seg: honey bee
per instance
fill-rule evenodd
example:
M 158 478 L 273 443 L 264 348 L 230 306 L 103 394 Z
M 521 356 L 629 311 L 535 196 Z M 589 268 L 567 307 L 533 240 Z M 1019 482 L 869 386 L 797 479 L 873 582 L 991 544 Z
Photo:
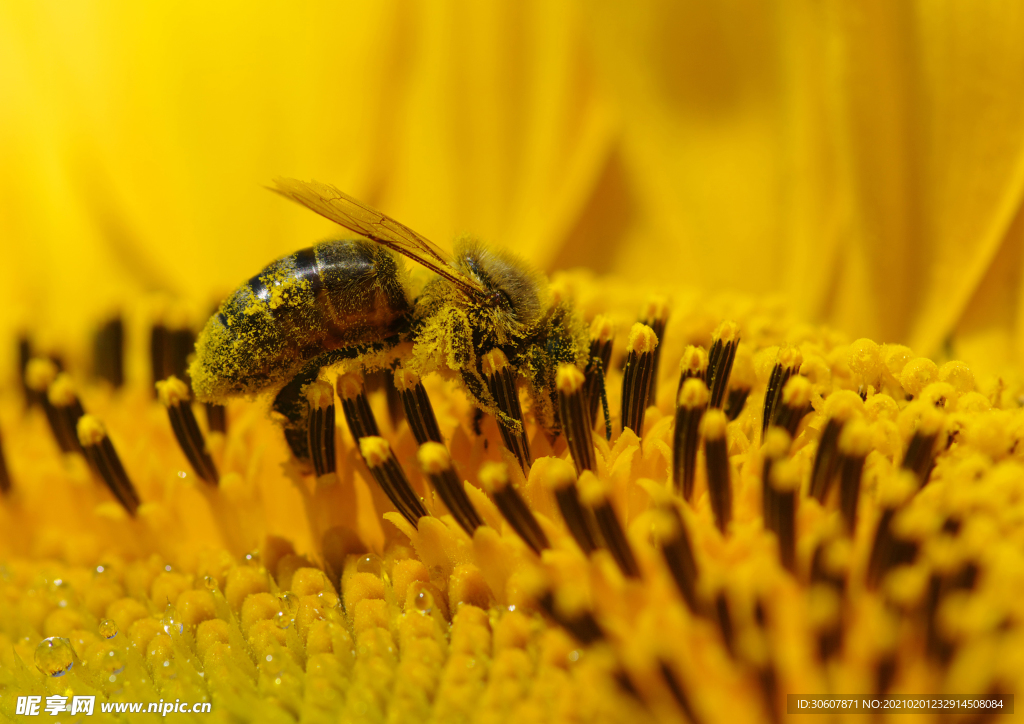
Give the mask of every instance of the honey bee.
M 534 417 L 551 433 L 559 431 L 555 370 L 561 362 L 584 367 L 589 363 L 589 333 L 579 314 L 568 301 L 552 301 L 545 278 L 518 258 L 470 239 L 456 242 L 453 257 L 416 232 L 330 185 L 279 178 L 273 190 L 363 237 L 323 242 L 274 261 L 229 296 L 199 334 L 190 376 L 198 400 L 221 402 L 227 397 L 275 392 L 273 409 L 283 416 L 285 437 L 298 460 L 310 459 L 306 431 L 307 410 L 301 392 L 326 367 L 343 364 L 374 371 L 398 362 L 419 376 L 435 372 L 460 381 L 474 404 L 495 415 L 505 430 L 515 432 L 526 444 L 513 380 L 524 377 L 532 397 Z M 399 256 L 406 256 L 436 274 L 417 293 Z M 495 394 L 494 379 L 500 373 L 513 384 L 511 394 Z

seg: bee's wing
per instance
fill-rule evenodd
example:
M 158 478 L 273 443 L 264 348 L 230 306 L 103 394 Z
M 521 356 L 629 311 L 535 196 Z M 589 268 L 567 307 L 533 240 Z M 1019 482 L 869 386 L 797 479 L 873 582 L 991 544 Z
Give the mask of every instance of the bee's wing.
M 410 258 L 443 277 L 471 296 L 485 293 L 481 286 L 455 269 L 451 258 L 444 251 L 424 237 L 411 229 L 332 186 L 317 182 L 305 182 L 293 179 L 279 178 L 274 181 L 276 187 L 271 190 L 302 205 L 341 226 Z

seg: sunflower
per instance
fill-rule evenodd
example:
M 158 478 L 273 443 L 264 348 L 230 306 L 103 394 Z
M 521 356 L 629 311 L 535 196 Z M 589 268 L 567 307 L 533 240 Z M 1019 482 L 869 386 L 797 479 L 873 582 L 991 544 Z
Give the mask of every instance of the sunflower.
M 1020 209 L 1024 181 L 1019 11 L 995 4 L 779 3 L 674 4 L 652 1 L 628 9 L 578 3 L 298 5 L 278 9 L 241 3 L 85 6 L 40 3 L 0 7 L 2 185 L 1 227 L 12 274 L 2 285 L 8 378 L 0 397 L 0 713 L 143 720 L 149 704 L 170 717 L 235 721 L 777 721 L 810 702 L 951 701 L 966 718 L 1006 710 L 1024 681 L 1024 477 L 1019 359 Z M 459 378 L 365 369 L 327 370 L 306 389 L 308 462 L 286 439 L 264 400 L 195 401 L 187 375 L 195 337 L 218 300 L 270 261 L 337 231 L 260 188 L 282 174 L 331 181 L 441 243 L 467 230 L 547 271 L 546 302 L 589 324 L 590 361 L 551 370 L 551 400 L 514 392 L 500 414 L 481 410 Z M 487 355 L 481 374 L 513 381 L 508 359 Z M 93 697 L 94 713 L 75 708 L 76 697 Z M 557 434 L 544 403 L 558 407 Z

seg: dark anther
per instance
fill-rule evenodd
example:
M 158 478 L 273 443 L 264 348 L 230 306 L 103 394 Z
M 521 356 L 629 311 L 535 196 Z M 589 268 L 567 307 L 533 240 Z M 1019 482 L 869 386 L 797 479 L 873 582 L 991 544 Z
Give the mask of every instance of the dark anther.
M 739 341 L 739 328 L 734 322 L 727 321 L 722 323 L 715 331 L 712 337 L 712 345 L 708 353 L 707 374 L 707 383 L 710 394 L 709 407 L 722 408 Z
M 359 449 L 361 454 L 375 480 L 398 510 L 415 528 L 420 518 L 428 514 L 413 490 L 386 440 L 378 436 L 369 435 L 358 439 Z
M 80 444 L 77 433 L 78 421 L 85 413 L 69 375 L 63 372 L 58 374 L 47 390 L 46 400 L 53 413 L 53 420 L 60 428 L 59 437 L 67 441 L 73 451 L 84 452 Z
M 637 323 L 633 327 L 630 333 L 622 385 L 622 428 L 632 430 L 638 437 L 642 436 L 644 420 L 649 392 L 653 377 L 653 367 L 654 353 L 658 345 L 658 338 L 650 327 Z
M 550 543 L 532 512 L 511 483 L 506 466 L 502 463 L 485 463 L 480 469 L 478 477 L 480 484 L 492 494 L 496 505 L 511 526 L 530 548 L 538 554 L 543 550 L 550 547 Z
M 709 409 L 704 415 L 701 425 L 704 440 L 708 482 L 709 496 L 717 527 L 724 534 L 732 515 L 732 498 L 730 465 L 727 451 L 726 428 L 726 421 L 724 413 L 715 409 Z
M 691 541 L 679 511 L 673 506 L 669 505 L 664 508 L 662 516 L 659 512 L 659 544 L 667 566 L 682 596 L 693 613 L 700 612 L 697 596 L 697 568 Z
M 157 383 L 157 390 L 160 401 L 167 409 L 170 422 L 176 438 L 194 471 L 201 479 L 210 484 L 216 484 L 219 480 L 219 475 L 207 448 L 205 439 L 197 423 L 192 409 L 188 387 L 178 377 L 173 376 Z
M 611 439 L 611 425 L 605 389 L 606 375 L 610 369 L 614 329 L 612 323 L 602 315 L 597 315 L 592 322 L 590 328 L 591 335 L 589 361 L 586 371 L 585 389 L 588 402 L 591 425 L 595 424 L 599 405 L 603 402 L 606 426 L 606 438 Z
M 82 452 L 81 446 L 76 435 L 71 435 L 63 417 L 50 401 L 48 395 L 48 389 L 57 377 L 58 369 L 52 360 L 44 358 L 33 358 L 26 365 L 25 380 L 32 397 L 43 409 L 52 432 L 57 443 L 63 453 Z
M 441 435 L 431 403 L 426 391 L 419 377 L 402 366 L 394 371 L 393 386 L 397 391 L 404 409 L 405 415 L 411 430 L 418 444 L 422 445 L 428 442 L 443 443 Z
M 556 385 L 561 423 L 578 474 L 585 470 L 596 470 L 591 426 L 592 422 L 588 415 L 584 386 L 585 380 L 584 374 L 574 365 L 563 364 L 558 367 L 556 378 Z
M 498 411 L 497 419 L 500 432 L 506 448 L 515 455 L 525 473 L 532 464 L 532 459 L 514 376 L 506 355 L 499 349 L 494 349 L 484 355 L 482 369 L 490 392 Z
M 447 449 L 440 442 L 428 441 L 422 444 L 418 452 L 418 461 L 432 484 L 459 525 L 471 536 L 477 527 L 483 524 L 481 518 L 469 499 L 456 473 Z
M 93 339 L 93 371 L 96 376 L 109 382 L 113 387 L 118 388 L 124 384 L 124 324 L 121 317 L 117 316 L 104 323 L 96 332 Z
M 343 412 L 353 439 L 358 444 L 361 439 L 368 436 L 380 436 L 379 429 L 365 392 L 362 376 L 357 373 L 346 373 L 338 376 L 336 383 L 337 392 L 342 404 Z
M 547 482 L 553 491 L 557 505 L 572 536 L 583 552 L 588 556 L 599 547 L 599 535 L 596 522 L 591 511 L 583 506 L 579 497 L 575 473 L 572 466 L 564 461 L 555 459 L 548 470 Z
M 209 432 L 226 433 L 227 427 L 226 407 L 220 404 L 208 402 L 204 404 L 206 415 L 207 425 Z
M 3 442 L 2 435 L 0 435 L 0 494 L 6 495 L 10 493 L 11 487 L 11 479 L 9 473 L 3 448 Z
M 304 391 L 308 407 L 308 446 L 315 473 L 318 478 L 336 471 L 334 390 L 330 384 L 323 380 L 316 380 L 307 385 Z
M 78 420 L 76 433 L 85 454 L 91 465 L 99 474 L 111 492 L 128 512 L 134 516 L 140 503 L 139 497 L 127 475 L 102 423 L 93 415 L 84 415 Z
M 765 396 L 762 420 L 762 439 L 769 426 L 774 423 L 776 410 L 782 395 L 782 391 L 791 376 L 797 373 L 802 363 L 802 355 L 798 349 L 790 347 L 784 347 L 779 351 L 776 363 L 773 367 L 766 391 Z
M 628 577 L 639 578 L 640 571 L 631 547 L 612 504 L 607 487 L 591 471 L 586 471 L 580 475 L 579 486 L 582 503 L 591 510 L 604 543 L 624 575 Z
M 681 389 L 677 401 L 673 446 L 673 481 L 675 489 L 687 500 L 692 500 L 696 469 L 697 452 L 699 445 L 699 427 L 708 403 L 709 395 L 706 385 L 700 378 L 695 377 L 686 380 Z
M 795 437 L 800 422 L 806 414 L 812 410 L 810 402 L 812 390 L 810 381 L 804 377 L 795 374 L 784 385 L 780 401 L 775 410 L 774 419 L 771 424 L 776 425 L 786 430 L 791 436 Z
M 669 308 L 667 299 L 661 296 L 654 296 L 646 304 L 641 317 L 641 322 L 652 330 L 658 340 L 663 339 L 665 330 L 669 315 Z M 659 345 L 653 351 L 653 359 L 651 381 L 646 406 L 655 405 L 661 349 Z

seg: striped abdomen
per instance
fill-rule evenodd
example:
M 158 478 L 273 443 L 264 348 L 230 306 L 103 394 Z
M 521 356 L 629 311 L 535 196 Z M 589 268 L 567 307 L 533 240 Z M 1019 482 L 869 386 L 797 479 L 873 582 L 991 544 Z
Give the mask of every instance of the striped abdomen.
M 190 369 L 194 389 L 199 400 L 219 399 L 230 395 L 253 394 L 283 385 L 301 369 L 304 364 L 325 351 L 384 341 L 403 329 L 410 306 L 403 284 L 404 270 L 388 250 L 372 242 L 362 240 L 328 241 L 300 251 L 274 262 L 234 292 L 207 323 L 197 342 L 197 356 Z

